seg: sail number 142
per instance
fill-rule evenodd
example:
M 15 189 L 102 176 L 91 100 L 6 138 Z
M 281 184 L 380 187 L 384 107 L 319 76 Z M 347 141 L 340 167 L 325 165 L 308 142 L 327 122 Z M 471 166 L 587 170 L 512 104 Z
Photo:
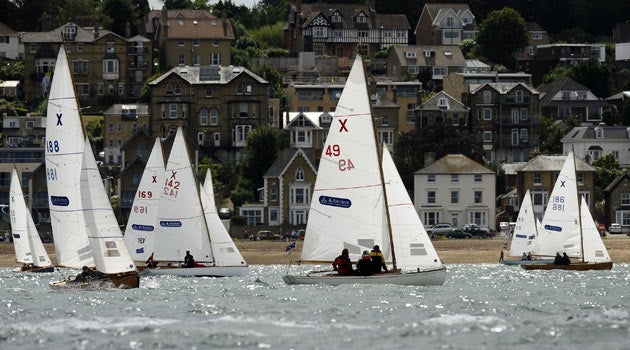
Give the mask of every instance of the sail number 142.
M 338 162 L 338 167 L 340 171 L 348 171 L 354 169 L 354 165 L 351 159 L 347 158 L 349 159 L 339 159 Z M 330 157 L 337 157 L 341 155 L 341 149 L 339 145 L 338 144 L 334 144 L 332 145 L 328 145 L 326 149 L 325 154 Z
M 552 205 L 552 210 L 557 211 L 564 212 L 565 210 L 565 197 L 563 196 L 553 196 L 549 204 Z

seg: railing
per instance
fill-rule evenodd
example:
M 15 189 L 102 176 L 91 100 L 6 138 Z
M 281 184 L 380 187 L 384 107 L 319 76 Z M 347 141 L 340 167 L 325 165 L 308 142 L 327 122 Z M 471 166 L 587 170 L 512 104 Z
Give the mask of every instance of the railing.
M 522 98 L 518 99 L 514 96 L 501 96 L 499 100 L 500 105 L 501 104 L 529 104 L 531 101 L 531 96 L 523 96 Z
M 144 47 L 129 47 L 127 53 L 130 54 L 135 54 L 140 55 L 149 53 L 148 52 L 148 48 Z

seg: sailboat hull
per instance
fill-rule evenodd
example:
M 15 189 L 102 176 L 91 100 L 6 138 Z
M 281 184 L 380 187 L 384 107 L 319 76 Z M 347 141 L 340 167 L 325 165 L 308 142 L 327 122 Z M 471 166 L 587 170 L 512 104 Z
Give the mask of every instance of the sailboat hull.
M 329 271 L 324 273 L 311 274 L 303 276 L 289 275 L 282 276 L 284 281 L 288 285 L 303 284 L 326 284 L 330 285 L 353 284 L 386 284 L 409 285 L 423 286 L 442 285 L 446 277 L 446 267 L 438 269 L 415 272 L 389 273 L 385 273 L 368 276 L 340 276 L 333 271 Z
M 113 288 L 124 289 L 139 288 L 139 275 L 137 271 L 129 272 L 116 274 L 106 275 L 101 278 L 96 279 L 84 282 L 76 282 L 75 280 L 76 276 L 71 276 L 63 280 L 57 281 L 52 281 L 48 284 L 52 290 L 100 290 L 106 288 Z
M 223 277 L 244 276 L 248 274 L 248 266 L 208 266 L 184 268 L 177 266 L 168 267 L 167 265 L 163 267 L 151 268 L 145 268 L 140 272 L 144 276 L 168 275 L 185 276 L 194 276 L 217 277 Z
M 521 267 L 527 270 L 552 270 L 556 269 L 561 270 L 573 270 L 577 271 L 596 270 L 612 270 L 613 262 L 590 263 L 586 262 L 577 262 L 566 265 L 550 264 L 528 265 L 521 265 Z
M 505 265 L 515 266 L 516 265 L 531 265 L 546 264 L 550 264 L 554 262 L 554 259 L 549 259 L 529 260 L 522 260 L 518 259 L 520 260 L 504 260 L 503 263 Z

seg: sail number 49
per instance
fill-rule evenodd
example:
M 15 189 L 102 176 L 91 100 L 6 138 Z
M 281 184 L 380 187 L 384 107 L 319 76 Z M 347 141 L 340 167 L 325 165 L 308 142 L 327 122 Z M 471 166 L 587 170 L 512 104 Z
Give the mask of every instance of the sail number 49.
M 341 148 L 338 144 L 334 144 L 332 145 L 328 145 L 325 152 L 326 156 L 331 157 L 336 157 L 340 156 L 341 152 Z M 354 169 L 354 165 L 351 159 L 339 159 L 338 162 L 338 167 L 340 171 L 345 171 Z
M 564 212 L 565 210 L 565 197 L 563 196 L 553 196 L 551 200 L 552 210 L 556 211 L 560 211 Z

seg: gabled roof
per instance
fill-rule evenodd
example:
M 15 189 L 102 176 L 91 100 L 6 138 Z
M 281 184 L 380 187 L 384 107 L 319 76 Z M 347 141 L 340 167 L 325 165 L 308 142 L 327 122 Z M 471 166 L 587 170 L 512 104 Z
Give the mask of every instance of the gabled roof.
M 1 22 L 0 23 L 0 35 L 9 36 L 17 36 L 18 34 L 17 32 L 5 24 Z
M 311 168 L 314 173 L 317 173 L 315 150 L 311 148 L 285 148 L 280 153 L 270 168 L 265 173 L 263 177 L 266 178 L 277 178 L 284 174 L 289 166 L 291 165 L 298 156 L 302 156 Z
M 540 101 L 541 105 L 548 105 L 556 94 L 561 91 L 590 91 L 588 88 L 572 79 L 568 77 L 556 79 L 548 84 L 543 84 L 538 87 L 539 91 L 544 94 Z
M 140 128 L 131 136 L 121 145 L 120 149 L 123 150 L 125 149 L 127 145 L 139 138 L 141 137 L 145 137 L 149 140 L 153 140 L 150 134 L 144 128 Z M 150 146 L 152 147 L 152 142 Z
M 466 60 L 459 46 L 455 45 L 450 46 L 442 45 L 416 45 L 398 46 L 393 46 L 392 53 L 397 56 L 398 61 L 407 66 L 410 65 L 422 67 L 432 67 L 436 66 L 447 67 L 466 67 Z M 415 52 L 415 58 L 407 58 L 406 52 Z M 425 52 L 434 52 L 435 54 L 431 57 L 425 57 Z
M 445 10 L 452 10 L 456 15 L 460 16 L 466 12 L 472 13 L 468 4 L 450 3 L 426 3 L 425 6 L 429 14 L 434 21 L 441 13 L 443 14 Z
M 66 27 L 71 26 L 76 27 L 76 33 L 73 42 L 81 42 L 85 43 L 97 41 L 102 38 L 111 35 L 119 38 L 124 41 L 139 41 L 138 37 L 142 38 L 142 36 L 136 35 L 134 40 L 127 39 L 111 31 L 100 28 L 90 27 L 82 27 L 72 22 L 67 23 L 47 32 L 25 32 L 22 36 L 22 42 L 35 43 L 62 43 L 64 40 L 63 35 Z
M 624 173 L 616 177 L 603 191 L 606 192 L 610 192 L 614 190 L 623 180 L 630 181 L 630 174 L 627 172 Z
M 549 171 L 560 171 L 566 160 L 567 156 L 565 155 L 539 155 L 526 162 L 517 172 Z M 581 158 L 575 157 L 576 170 L 584 172 L 585 171 L 594 172 L 597 170 L 587 163 L 580 159 Z
M 477 174 L 481 173 L 490 174 L 494 174 L 494 171 L 491 170 L 467 157 L 462 154 L 448 154 L 431 164 L 415 172 L 415 174 Z
M 457 100 L 444 91 L 440 91 L 426 101 L 420 106 L 416 109 L 423 110 L 435 110 L 442 109 L 439 104 L 440 98 L 447 98 L 447 106 L 445 110 L 456 112 L 469 112 L 470 108 Z
M 198 66 L 190 67 L 187 66 L 183 67 L 175 67 L 149 83 L 149 85 L 156 85 L 172 75 L 176 75 L 191 84 L 227 84 L 234 79 L 242 74 L 246 74 L 257 81 L 262 84 L 267 84 L 268 82 L 246 68 L 239 66 L 206 66 L 202 67 Z M 209 70 L 212 69 L 216 69 L 218 73 L 217 75 L 205 75 L 203 70 Z
M 366 29 L 374 28 L 395 29 L 401 29 L 410 30 L 409 22 L 404 14 L 378 14 L 368 6 L 364 4 L 337 4 L 315 3 L 313 4 L 301 4 L 301 12 L 298 16 L 305 21 L 300 26 L 305 28 L 312 24 L 320 15 L 324 17 L 331 27 L 341 27 L 346 28 L 363 27 Z M 354 18 L 360 13 L 364 13 L 368 18 L 367 23 L 355 23 Z M 341 23 L 335 23 L 330 21 L 331 17 L 337 11 L 341 16 Z
M 606 98 L 606 100 L 610 101 L 627 99 L 630 98 L 630 90 L 626 91 L 623 91 Z
M 482 89 L 487 86 L 488 86 L 495 90 L 500 94 L 507 94 L 519 86 L 529 91 L 534 94 L 538 94 L 540 92 L 534 88 L 523 83 L 517 82 L 519 83 L 511 82 L 504 82 L 502 83 L 493 83 L 473 84 L 469 84 L 469 88 L 472 95 L 473 94 L 477 93 Z
M 320 121 L 322 116 L 328 117 L 332 120 L 335 114 L 334 112 L 288 112 L 288 121 L 284 128 L 295 127 L 296 122 L 300 117 L 307 119 L 309 123 L 313 125 L 317 129 L 322 129 Z

